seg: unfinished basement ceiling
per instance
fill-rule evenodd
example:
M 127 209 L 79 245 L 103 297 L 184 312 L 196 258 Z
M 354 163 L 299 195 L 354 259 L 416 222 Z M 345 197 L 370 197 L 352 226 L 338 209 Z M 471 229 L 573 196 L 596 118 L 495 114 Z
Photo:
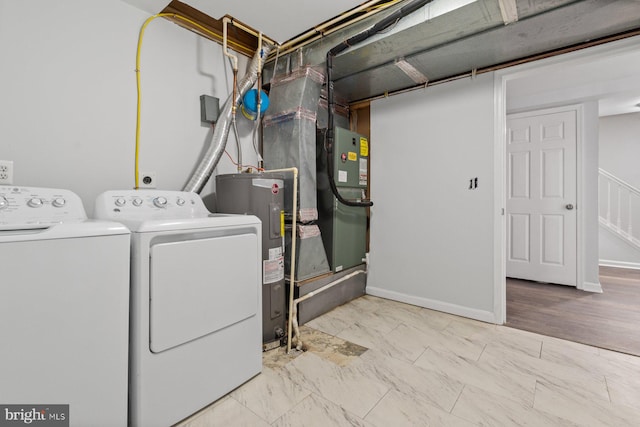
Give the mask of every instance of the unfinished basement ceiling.
M 640 0 L 435 0 L 378 35 L 338 55 L 333 61 L 334 86 L 338 94 L 348 102 L 355 102 L 414 87 L 417 83 L 400 69 L 396 62 L 403 59 L 431 82 L 439 81 L 542 55 L 606 38 L 640 34 Z M 272 2 L 207 0 L 183 0 L 186 4 L 215 19 L 228 14 L 282 43 L 345 11 L 363 3 L 359 0 L 330 0 L 307 2 L 276 0 Z M 315 41 L 298 47 L 290 53 L 283 52 L 280 56 L 275 74 L 288 73 L 300 64 L 323 67 L 327 50 L 411 2 L 404 0 L 375 15 L 332 33 L 325 32 Z M 122 0 L 156 14 L 168 4 L 168 0 Z M 268 82 L 274 74 L 274 58 L 265 66 L 264 81 Z
M 181 0 L 186 4 L 214 18 L 219 19 L 225 15 L 229 15 L 259 31 L 273 40 L 281 44 L 290 39 L 317 25 L 361 4 L 362 0 L 329 0 L 300 2 L 299 0 L 241 1 L 215 0 Z
M 366 99 L 416 86 L 415 82 L 396 65 L 397 59 L 403 59 L 432 82 L 481 71 L 491 67 L 612 36 L 640 30 L 640 0 L 482 0 L 474 1 L 452 0 L 435 0 L 380 35 L 350 49 L 335 58 L 333 70 L 335 90 L 350 102 Z M 294 54 L 294 59 L 281 58 L 276 74 L 287 71 L 287 65 L 301 63 L 323 66 L 325 51 L 361 29 L 357 29 L 348 34 L 341 32 L 304 47 Z M 517 21 L 506 24 L 500 3 L 516 5 Z M 392 11 L 386 12 L 357 25 L 365 28 Z M 461 6 L 441 14 L 435 13 L 445 5 L 453 4 Z M 266 77 L 273 72 L 272 67 L 265 72 Z
M 475 2 L 430 20 L 425 20 L 400 31 L 392 32 L 380 40 L 354 48 L 334 60 L 335 89 L 352 101 L 363 99 L 417 85 L 394 64 L 397 58 L 402 57 L 431 81 L 436 81 L 551 51 L 640 28 L 640 0 L 618 0 L 614 1 L 598 0 L 516 0 L 519 21 L 504 25 L 497 0 Z
M 245 0 L 239 1 L 217 0 L 182 0 L 181 2 L 217 20 L 228 15 L 253 28 L 280 44 L 319 24 L 362 4 L 364 0 L 329 0 L 300 2 L 299 0 L 273 0 L 267 1 Z M 157 14 L 164 10 L 171 2 L 170 0 L 122 0 L 151 14 Z

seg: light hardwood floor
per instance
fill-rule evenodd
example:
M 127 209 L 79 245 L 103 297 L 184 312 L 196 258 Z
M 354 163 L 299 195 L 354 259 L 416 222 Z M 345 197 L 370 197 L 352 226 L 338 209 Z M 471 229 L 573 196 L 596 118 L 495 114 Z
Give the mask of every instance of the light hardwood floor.
M 603 290 L 602 294 L 584 292 L 571 287 L 538 283 L 507 278 L 507 326 L 604 348 L 640 356 L 640 270 L 634 270 L 606 267 L 600 267 L 600 279 Z

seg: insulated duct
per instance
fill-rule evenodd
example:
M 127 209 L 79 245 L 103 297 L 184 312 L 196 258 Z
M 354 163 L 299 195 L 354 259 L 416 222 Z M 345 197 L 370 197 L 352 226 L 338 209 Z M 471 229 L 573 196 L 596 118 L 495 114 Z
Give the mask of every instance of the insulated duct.
M 310 67 L 303 66 L 290 73 L 272 79 L 270 93 L 271 101 L 270 114 L 265 117 L 263 124 L 263 148 L 264 166 L 268 169 L 277 169 L 295 167 L 299 170 L 299 185 L 297 195 L 293 195 L 290 190 L 293 186 L 289 178 L 285 178 L 285 205 L 290 206 L 292 196 L 297 196 L 298 204 L 289 214 L 301 223 L 291 231 L 287 230 L 285 242 L 286 246 L 285 253 L 293 249 L 294 236 L 298 236 L 296 250 L 291 259 L 296 259 L 296 269 L 292 281 L 303 281 L 329 272 L 330 268 L 318 226 L 314 222 L 318 220 L 317 197 L 316 153 L 316 118 L 319 100 L 324 77 L 322 73 Z M 290 257 L 285 257 L 285 271 L 292 271 L 288 264 Z
M 333 176 L 332 160 L 333 146 L 335 137 L 334 122 L 334 114 L 335 104 L 332 72 L 333 68 L 333 58 L 350 47 L 354 46 L 362 42 L 384 30 L 406 16 L 410 14 L 434 0 L 415 0 L 378 22 L 370 28 L 359 33 L 343 41 L 328 51 L 326 57 L 327 96 L 328 104 L 328 123 L 325 142 L 325 147 L 327 158 L 327 171 L 329 178 L 329 183 L 332 191 L 337 200 L 344 205 L 356 207 L 368 207 L 373 205 L 373 202 L 369 200 L 348 200 L 342 197 L 338 191 Z
M 233 117 L 233 112 L 246 92 L 256 83 L 257 77 L 264 63 L 264 59 L 268 56 L 273 46 L 267 45 L 257 50 L 248 67 L 246 74 L 238 83 L 237 91 L 235 91 L 235 99 L 233 94 L 227 99 L 223 107 L 215 127 L 210 145 L 207 151 L 201 160 L 196 170 L 182 190 L 186 191 L 200 193 L 210 178 L 224 151 L 232 122 Z

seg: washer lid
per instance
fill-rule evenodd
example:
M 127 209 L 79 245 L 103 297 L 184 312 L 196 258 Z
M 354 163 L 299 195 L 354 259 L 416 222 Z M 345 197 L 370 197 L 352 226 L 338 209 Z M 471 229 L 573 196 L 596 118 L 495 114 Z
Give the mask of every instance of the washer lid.
M 47 228 L 57 224 L 68 223 L 79 223 L 87 219 L 81 199 L 74 193 L 68 190 L 33 187 L 24 187 L 0 185 L 0 230 L 19 230 L 43 228 Z
M 250 226 L 254 227 L 262 223 L 257 217 L 249 215 L 217 214 L 210 214 L 210 216 L 203 218 L 192 218 L 169 220 L 149 220 L 135 221 L 121 220 L 131 231 L 140 233 L 182 230 L 207 229 L 235 227 L 242 226 Z
M 124 190 L 120 191 L 108 191 L 99 195 L 96 201 L 94 212 L 96 218 L 124 223 L 132 232 L 144 232 L 195 229 L 260 224 L 259 220 L 253 216 L 222 214 L 213 214 L 208 211 L 199 195 L 193 192 L 150 190 Z
M 41 227 L 35 227 L 20 229 L 0 229 L 0 243 L 60 239 L 96 237 L 101 236 L 130 234 L 129 230 L 123 225 L 115 222 L 86 220 L 74 223 L 65 223 L 51 224 Z
M 96 199 L 94 214 L 97 218 L 136 220 L 153 219 L 202 218 L 210 214 L 199 195 L 192 192 L 157 190 L 147 189 L 149 190 L 130 190 L 108 191 L 101 194 Z

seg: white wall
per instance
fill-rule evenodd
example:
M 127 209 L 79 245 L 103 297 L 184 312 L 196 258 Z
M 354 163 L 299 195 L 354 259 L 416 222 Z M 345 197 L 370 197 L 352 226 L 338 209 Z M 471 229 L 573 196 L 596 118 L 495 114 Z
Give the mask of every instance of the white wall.
M 486 74 L 475 78 L 457 81 L 371 102 L 371 197 L 375 204 L 371 209 L 370 267 L 367 288 L 368 293 L 487 321 L 494 321 L 494 185 L 493 168 L 494 124 L 494 96 L 493 75 Z M 478 176 L 478 189 L 469 190 L 469 180 Z
M 598 99 L 640 89 L 640 36 L 496 72 L 496 91 L 488 76 L 481 76 L 475 81 L 464 80 L 375 101 L 371 104 L 372 126 L 371 188 L 375 205 L 372 209 L 370 269 L 367 289 L 368 293 L 484 320 L 502 322 L 505 314 L 505 297 L 503 260 L 497 254 L 504 249 L 502 221 L 495 210 L 503 201 L 503 144 L 501 131 L 506 113 L 573 104 L 580 105 L 583 142 L 579 149 L 580 163 L 579 204 L 581 223 L 579 242 L 579 288 L 595 291 L 600 290 L 598 271 L 597 171 L 598 161 Z M 468 178 L 480 176 L 480 189 L 468 193 Z
M 510 113 L 526 110 L 532 107 L 553 107 L 577 101 L 590 101 L 635 93 L 640 93 L 640 80 L 638 76 L 640 69 L 640 36 L 586 49 L 513 68 L 506 71 L 516 73 L 517 78 L 510 81 L 507 94 L 507 109 Z M 532 74 L 531 69 L 537 70 Z
M 600 136 L 593 112 L 593 104 L 601 99 L 621 97 L 628 98 L 635 93 L 640 93 L 640 37 L 635 37 L 556 57 L 523 66 L 507 71 L 513 73 L 513 78 L 508 81 L 506 103 L 509 112 L 577 103 L 587 103 L 592 106 L 584 111 L 593 118 L 585 122 L 585 126 L 591 126 L 591 130 L 585 129 L 585 136 L 594 139 Z M 585 289 L 599 289 L 597 264 L 602 260 L 618 259 L 625 262 L 630 259 L 628 255 L 620 258 L 619 254 L 623 248 L 613 242 L 608 234 L 600 243 L 601 233 L 597 217 L 597 188 L 597 169 L 599 161 L 601 167 L 606 168 L 599 159 L 598 149 L 605 150 L 604 158 L 608 167 L 627 169 L 626 165 L 635 161 L 634 151 L 626 153 L 627 146 L 617 146 L 615 156 L 604 143 L 588 142 L 582 156 L 584 184 L 581 191 L 583 201 L 583 208 L 579 215 L 584 215 L 585 207 L 589 206 L 588 217 L 583 219 L 583 238 L 580 249 L 583 255 L 581 275 Z M 632 170 L 638 171 L 637 163 Z
M 579 264 L 578 280 L 583 282 L 577 286 L 584 290 L 598 292 L 602 291 L 599 278 L 599 230 L 598 207 L 598 178 L 599 134 L 598 103 L 594 100 L 582 102 L 582 147 L 578 148 L 579 161 L 578 174 L 578 202 L 581 206 L 579 214 L 581 229 L 578 239 L 578 250 L 583 252 Z
M 72 189 L 81 196 L 90 215 L 96 195 L 108 189 L 133 188 L 136 107 L 135 58 L 138 33 L 148 14 L 121 1 L 111 0 L 18 1 L 0 0 L 0 159 L 14 161 L 15 185 Z M 199 96 L 205 93 L 226 100 L 231 88 L 231 73 L 220 46 L 163 19 L 156 19 L 147 28 L 143 46 L 141 67 L 142 89 L 141 171 L 156 171 L 158 188 L 178 190 L 185 184 L 204 150 L 211 130 L 200 123 Z M 239 117 L 239 129 L 243 139 L 245 163 L 256 163 L 249 134 L 252 124 Z M 216 171 L 226 173 L 236 170 L 224 155 Z M 234 138 L 230 136 L 227 149 L 235 159 L 236 154 Z M 240 69 L 243 74 L 248 58 L 240 56 Z M 203 190 L 203 195 L 214 191 L 211 183 Z
M 599 166 L 614 175 L 637 188 L 640 188 L 640 113 L 634 113 L 600 117 L 600 143 Z
M 615 235 L 604 227 L 600 227 L 599 238 L 599 243 L 600 265 L 628 268 L 640 269 L 640 251 L 630 245 Z
M 578 287 L 587 290 L 600 290 L 598 271 L 599 255 L 599 228 L 597 212 L 598 125 L 597 101 L 602 98 L 616 96 L 627 92 L 640 90 L 640 81 L 637 77 L 640 73 L 640 38 L 636 37 L 548 59 L 502 71 L 498 74 L 506 76 L 506 104 L 508 112 L 517 112 L 562 105 L 577 104 L 583 105 L 584 120 L 583 125 L 584 144 L 581 148 L 581 168 L 579 186 L 579 195 L 582 200 L 578 206 L 582 224 L 578 250 L 581 255 Z
M 640 158 L 640 113 L 631 113 L 604 117 L 600 117 L 600 145 L 599 164 L 602 168 L 635 187 L 640 189 L 640 166 L 638 162 Z M 608 265 L 629 266 L 640 268 L 640 251 L 633 247 L 614 235 L 609 231 L 601 227 L 599 251 L 600 263 Z M 634 223 L 640 223 L 640 212 L 635 212 L 636 219 Z

